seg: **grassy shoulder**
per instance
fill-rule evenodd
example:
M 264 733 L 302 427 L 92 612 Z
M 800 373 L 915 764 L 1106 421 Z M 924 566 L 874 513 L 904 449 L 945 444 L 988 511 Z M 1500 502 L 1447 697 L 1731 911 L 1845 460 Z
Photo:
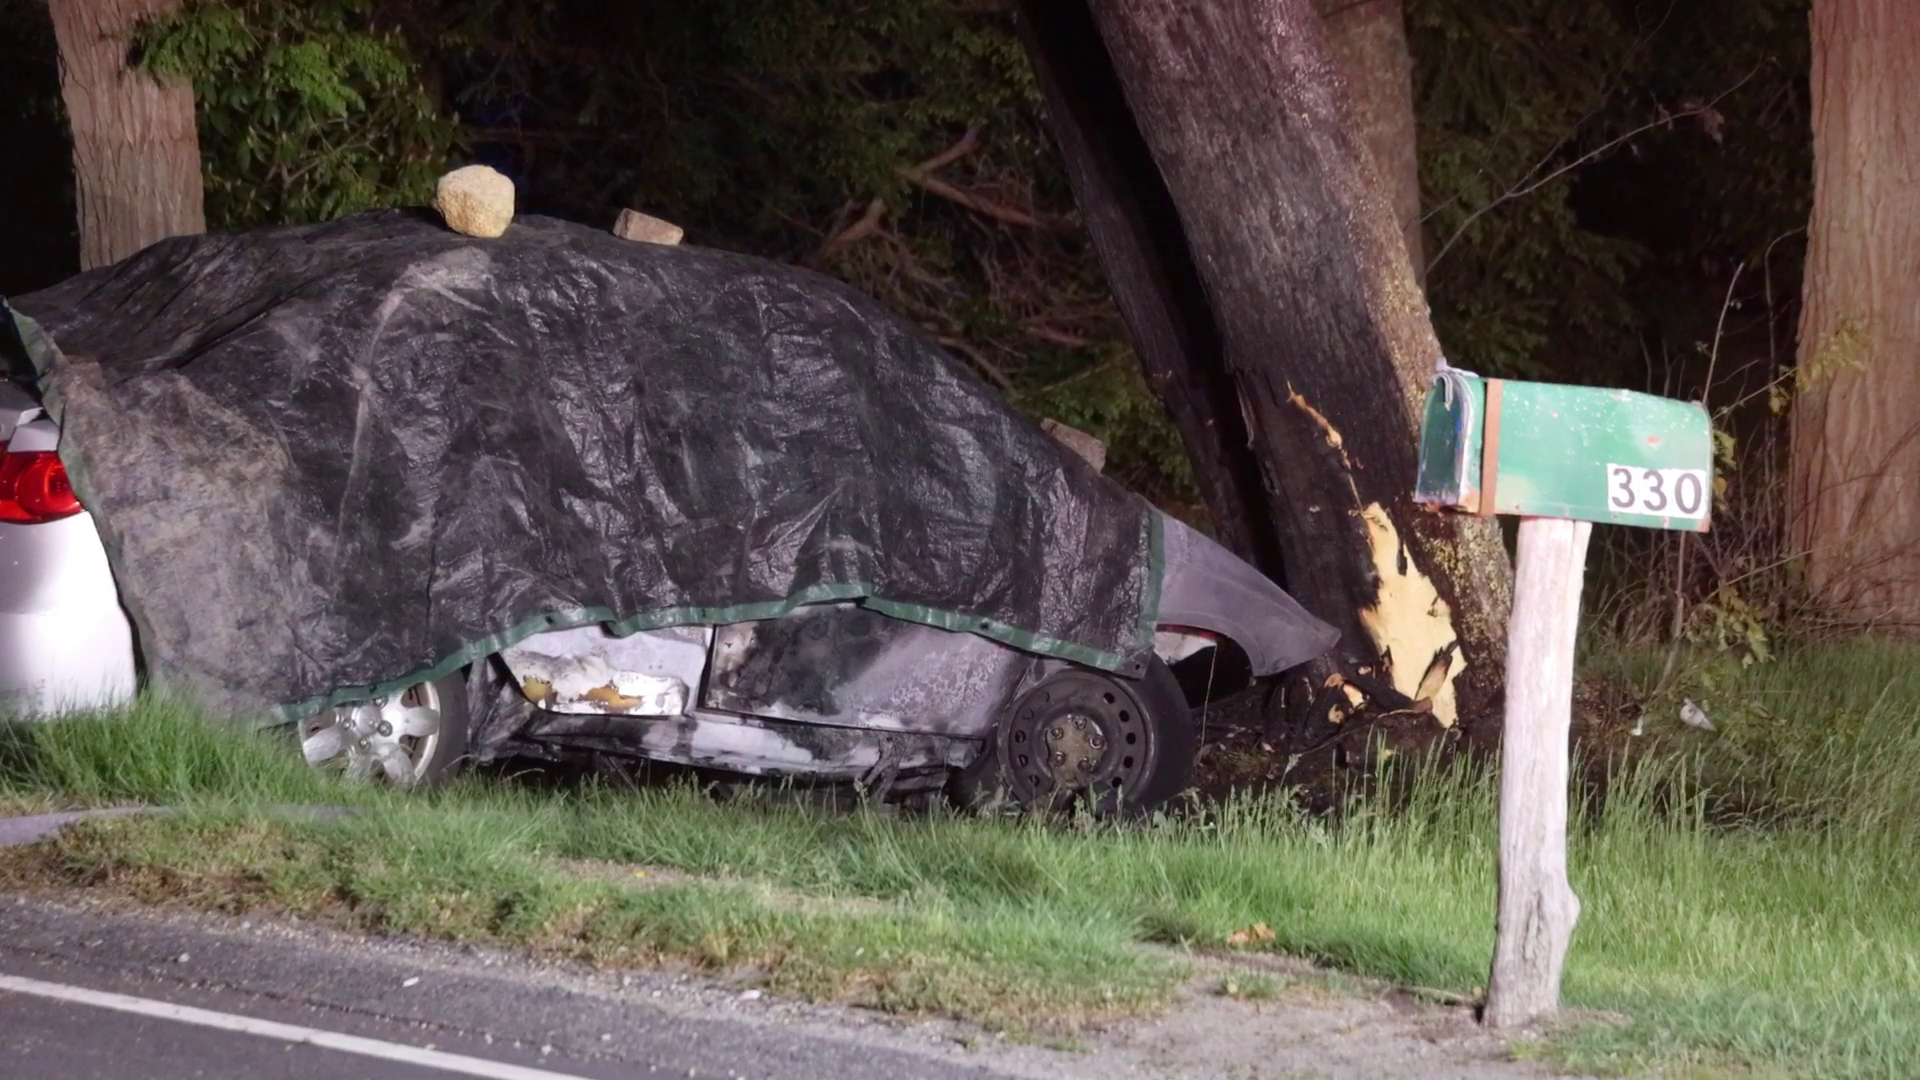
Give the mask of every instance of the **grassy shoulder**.
M 0 801 L 172 804 L 176 814 L 98 823 L 0 858 L 0 887 L 87 886 L 147 901 L 315 916 L 370 931 L 514 945 L 608 964 L 675 963 L 731 973 L 785 994 L 952 1015 L 1037 1034 L 1158 1008 L 1191 977 L 1174 946 L 1213 951 L 1256 922 L 1272 929 L 1244 946 L 1304 956 L 1337 969 L 1458 995 L 1478 992 L 1492 951 L 1494 796 L 1486 778 L 1455 767 L 1424 771 L 1404 806 L 1357 806 L 1336 825 L 1252 797 L 1137 827 L 1052 828 L 1018 821 L 818 814 L 794 807 L 719 805 L 691 791 L 536 790 L 496 780 L 470 780 L 421 798 L 349 788 L 308 772 L 290 747 L 208 728 L 186 712 L 147 700 L 129 714 L 20 728 L 0 757 Z M 1566 1031 L 1547 1050 L 1580 1070 L 1873 1078 L 1905 1076 L 1920 1050 L 1920 891 L 1913 847 L 1920 818 L 1920 655 L 1858 647 L 1794 654 L 1773 665 L 1713 673 L 1703 698 L 1722 730 L 1714 737 L 1656 724 L 1653 755 L 1617 764 L 1607 799 L 1572 836 L 1573 882 L 1585 905 L 1567 970 L 1567 1003 L 1630 1018 Z M 315 803 L 350 807 L 352 814 L 319 818 L 286 809 Z

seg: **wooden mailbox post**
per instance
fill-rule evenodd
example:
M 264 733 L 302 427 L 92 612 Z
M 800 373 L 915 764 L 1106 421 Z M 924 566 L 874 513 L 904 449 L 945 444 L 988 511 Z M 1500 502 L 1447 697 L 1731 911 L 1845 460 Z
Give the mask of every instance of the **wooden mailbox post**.
M 1586 552 L 1592 522 L 1705 532 L 1713 489 L 1711 427 L 1704 407 L 1627 391 L 1486 379 L 1443 366 L 1426 399 L 1415 501 L 1465 513 L 1519 515 L 1514 602 L 1509 628 L 1499 804 L 1499 881 L 1495 948 L 1484 1016 L 1495 1027 L 1522 1024 L 1557 1010 L 1563 964 L 1580 908 L 1565 871 L 1574 650 Z

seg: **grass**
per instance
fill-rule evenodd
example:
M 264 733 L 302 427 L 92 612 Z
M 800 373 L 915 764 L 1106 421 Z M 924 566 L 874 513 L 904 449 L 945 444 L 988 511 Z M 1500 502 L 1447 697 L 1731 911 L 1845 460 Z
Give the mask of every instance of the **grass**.
M 1257 973 L 1236 973 L 1222 977 L 1216 990 L 1221 996 L 1248 1001 L 1267 1001 L 1278 997 L 1283 989 L 1282 981 L 1273 976 Z
M 557 794 L 477 779 L 422 798 L 346 788 L 307 771 L 290 747 L 207 729 L 188 710 L 145 700 L 129 714 L 21 728 L 0 754 L 0 800 L 176 804 L 179 815 L 101 823 L 0 861 L 0 885 L 94 885 L 129 896 L 228 910 L 282 910 L 331 918 L 367 930 L 509 944 L 606 963 L 681 963 L 738 974 L 782 993 L 961 1016 L 1041 1034 L 1158 1007 L 1192 976 L 1171 945 L 1217 948 L 1257 923 L 1272 928 L 1249 946 L 1303 956 L 1346 971 L 1448 993 L 1476 993 L 1491 955 L 1495 802 L 1487 778 L 1459 765 L 1423 769 L 1402 806 L 1358 805 L 1337 825 L 1299 815 L 1282 801 L 1248 799 L 1136 827 L 1049 828 L 1022 822 L 823 814 L 773 805 L 719 806 L 689 790 L 617 792 L 593 785 Z M 1657 717 L 1635 760 L 1616 763 L 1607 801 L 1572 836 L 1573 883 L 1585 906 L 1565 978 L 1568 1004 L 1628 1016 L 1563 1032 L 1545 1051 L 1575 1069 L 1696 1075 L 1903 1078 L 1920 1055 L 1920 722 L 1920 653 L 1860 645 L 1802 650 L 1755 669 L 1700 667 L 1688 693 L 1711 711 L 1721 734 L 1706 736 Z M 337 820 L 287 815 L 272 808 L 321 801 L 355 809 Z M 1640 660 L 1602 656 L 1595 668 L 1652 681 Z M 1259 976 L 1235 975 L 1239 997 L 1267 992 Z

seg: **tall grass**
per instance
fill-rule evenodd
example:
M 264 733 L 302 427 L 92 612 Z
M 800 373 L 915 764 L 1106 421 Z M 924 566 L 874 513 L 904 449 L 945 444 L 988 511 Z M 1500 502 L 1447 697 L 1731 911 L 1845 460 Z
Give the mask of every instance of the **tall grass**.
M 57 793 L 91 801 L 162 800 L 197 808 L 173 820 L 115 823 L 63 839 L 49 860 L 61 875 L 219 906 L 342 912 L 369 929 L 530 943 L 609 961 L 669 957 L 722 967 L 751 965 L 782 990 L 1015 1023 L 1082 1019 L 1149 1006 L 1170 994 L 1185 972 L 1143 943 L 1215 949 L 1256 921 L 1275 931 L 1267 947 L 1406 984 L 1471 994 L 1484 983 L 1493 935 L 1495 800 L 1491 778 L 1465 763 L 1421 764 L 1392 803 L 1354 804 L 1337 822 L 1306 816 L 1281 799 L 1248 797 L 1130 827 L 818 813 L 780 804 L 719 805 L 688 789 L 618 792 L 593 784 L 556 794 L 475 780 L 420 798 L 359 792 L 307 775 L 292 749 L 209 732 L 181 711 L 145 705 L 114 721 L 80 720 L 22 731 L 0 769 L 0 793 Z M 1913 849 L 1920 785 L 1920 655 L 1862 645 L 1796 653 L 1771 666 L 1717 671 L 1693 687 L 1722 730 L 1711 736 L 1661 720 L 1631 759 L 1614 762 L 1605 802 L 1575 819 L 1569 857 L 1584 908 L 1566 973 L 1568 1003 L 1631 1017 L 1571 1031 L 1551 1051 L 1580 1069 L 1692 1068 L 1800 1077 L 1906 1078 L 1920 1058 L 1920 878 Z M 249 808 L 312 799 L 350 802 L 361 811 L 339 821 L 268 818 Z M 634 870 L 659 878 L 666 867 L 693 877 L 637 888 Z M 1633 661 L 1602 657 L 1616 675 L 1633 676 Z
M 165 804 L 215 800 L 249 804 L 296 803 L 318 799 L 351 800 L 365 797 L 367 791 L 339 783 L 306 765 L 290 735 L 278 737 L 211 724 L 198 710 L 175 699 L 149 693 L 123 707 L 42 722 L 0 722 L 0 791 L 48 793 L 82 805 L 118 802 Z

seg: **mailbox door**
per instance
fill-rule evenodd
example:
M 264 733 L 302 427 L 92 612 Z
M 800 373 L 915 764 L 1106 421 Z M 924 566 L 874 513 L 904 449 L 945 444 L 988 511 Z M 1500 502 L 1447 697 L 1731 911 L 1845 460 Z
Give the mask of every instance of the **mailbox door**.
M 1428 390 L 1423 417 L 1419 459 L 1414 498 L 1416 502 L 1479 513 L 1483 422 L 1486 385 L 1483 379 L 1451 371 L 1443 371 Z

